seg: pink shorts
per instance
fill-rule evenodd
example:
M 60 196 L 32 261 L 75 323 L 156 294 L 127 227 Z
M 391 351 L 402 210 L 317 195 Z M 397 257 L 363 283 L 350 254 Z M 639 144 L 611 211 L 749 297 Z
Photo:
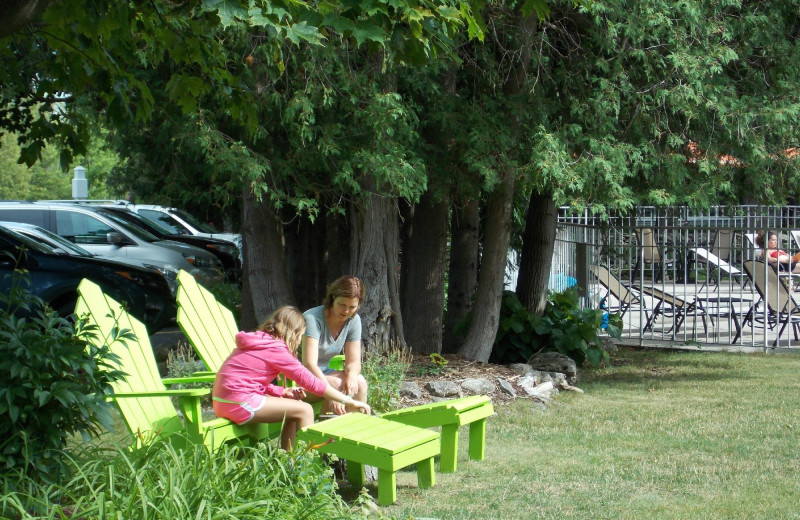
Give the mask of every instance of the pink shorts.
M 264 395 L 257 394 L 253 394 L 244 402 L 234 402 L 215 397 L 213 399 L 213 405 L 214 413 L 219 417 L 226 418 L 240 425 L 247 423 L 254 417 L 255 412 L 264 406 L 266 400 Z

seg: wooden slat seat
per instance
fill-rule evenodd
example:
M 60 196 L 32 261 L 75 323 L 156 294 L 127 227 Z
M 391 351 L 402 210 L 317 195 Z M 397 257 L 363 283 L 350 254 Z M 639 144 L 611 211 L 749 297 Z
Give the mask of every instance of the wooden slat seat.
M 458 433 L 460 426 L 469 425 L 469 458 L 473 460 L 484 460 L 485 454 L 486 418 L 494 414 L 494 410 L 491 400 L 488 396 L 479 395 L 460 398 L 400 409 L 382 414 L 382 418 L 422 428 L 441 426 L 441 444 L 440 471 L 444 473 L 456 472 L 457 467 Z
M 439 434 L 432 431 L 373 416 L 357 413 L 351 413 L 306 427 L 298 431 L 297 439 L 313 444 L 321 444 L 317 449 L 324 453 L 332 453 L 347 461 L 348 480 L 356 486 L 365 486 L 364 464 L 378 467 L 378 503 L 383 506 L 390 505 L 396 501 L 396 471 L 416 463 L 419 488 L 426 488 L 435 485 L 434 466 L 434 458 L 440 451 Z

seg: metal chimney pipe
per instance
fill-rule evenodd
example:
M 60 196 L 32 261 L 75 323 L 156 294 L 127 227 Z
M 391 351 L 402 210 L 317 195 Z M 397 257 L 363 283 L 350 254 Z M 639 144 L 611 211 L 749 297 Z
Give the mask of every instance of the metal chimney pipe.
M 88 198 L 88 181 L 85 176 L 86 169 L 81 166 L 76 166 L 74 169 L 74 177 L 72 181 L 72 198 L 78 200 L 84 200 Z

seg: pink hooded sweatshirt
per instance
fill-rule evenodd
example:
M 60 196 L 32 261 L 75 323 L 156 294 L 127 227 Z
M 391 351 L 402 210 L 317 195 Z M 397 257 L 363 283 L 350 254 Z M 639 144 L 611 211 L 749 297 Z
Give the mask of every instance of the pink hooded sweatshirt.
M 235 402 L 244 402 L 254 394 L 282 397 L 283 388 L 271 382 L 281 373 L 296 382 L 299 386 L 316 395 L 322 396 L 328 384 L 314 376 L 289 350 L 285 342 L 261 331 L 254 332 L 238 332 L 235 338 L 237 346 L 226 359 L 216 376 L 212 396 Z

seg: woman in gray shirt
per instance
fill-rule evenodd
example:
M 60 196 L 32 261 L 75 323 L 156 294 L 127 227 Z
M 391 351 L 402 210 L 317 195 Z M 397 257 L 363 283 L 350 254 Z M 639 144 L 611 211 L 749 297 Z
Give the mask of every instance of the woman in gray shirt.
M 365 294 L 364 286 L 360 279 L 354 276 L 343 276 L 328 286 L 323 305 L 309 309 L 303 315 L 306 322 L 306 329 L 302 341 L 302 354 L 303 364 L 316 376 L 343 393 L 361 402 L 366 402 L 367 394 L 367 382 L 361 374 L 361 320 L 357 312 L 364 300 Z M 334 401 L 326 401 L 322 408 L 323 413 L 332 412 L 336 414 L 345 414 L 344 406 Z M 331 359 L 343 352 L 345 357 L 344 370 L 333 370 L 328 365 Z

